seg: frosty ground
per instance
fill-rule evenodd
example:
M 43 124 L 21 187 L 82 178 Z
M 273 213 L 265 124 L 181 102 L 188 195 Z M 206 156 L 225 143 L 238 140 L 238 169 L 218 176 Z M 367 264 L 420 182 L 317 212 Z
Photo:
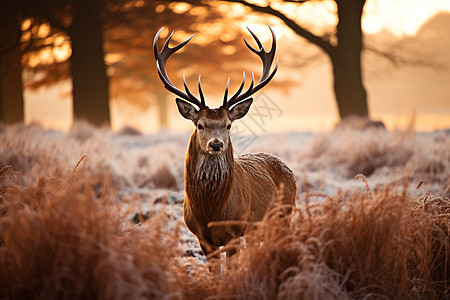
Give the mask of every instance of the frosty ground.
M 181 231 L 174 244 L 176 249 L 174 256 L 185 257 L 194 256 L 199 263 L 204 264 L 196 239 L 185 227 L 182 218 L 184 160 L 190 133 L 175 133 L 168 131 L 145 135 L 127 127 L 117 132 L 104 128 L 96 128 L 84 122 L 78 122 L 67 132 L 46 130 L 37 125 L 0 126 L 0 167 L 12 166 L 3 170 L 1 196 L 2 220 L 12 228 L 17 220 L 7 220 L 13 215 L 11 207 L 15 200 L 30 206 L 28 197 L 40 199 L 39 188 L 50 179 L 63 180 L 63 187 L 57 188 L 65 192 L 65 185 L 70 180 L 70 188 L 94 198 L 102 198 L 106 194 L 115 203 L 122 203 L 120 210 L 126 214 L 120 222 L 138 228 L 155 219 L 163 210 L 166 215 L 164 222 L 153 223 L 165 227 L 168 232 Z M 384 201 L 394 194 L 423 203 L 424 199 L 443 199 L 445 207 L 450 191 L 450 132 L 445 130 L 422 133 L 406 130 L 341 128 L 322 133 L 292 132 L 253 135 L 233 136 L 236 153 L 267 152 L 277 155 L 290 166 L 296 177 L 298 188 L 297 206 L 301 208 L 310 203 L 327 203 L 331 199 L 343 207 L 359 193 Z M 326 276 L 337 277 L 342 292 L 335 292 L 316 295 L 357 298 L 371 293 L 368 282 L 355 291 L 352 275 L 330 273 Z M 412 283 L 401 296 L 409 293 L 426 294 L 436 290 L 437 295 L 448 288 L 448 281 L 441 282 L 444 287 L 435 288 L 430 282 L 429 290 L 422 287 L 429 282 Z M 282 292 L 288 282 L 285 278 L 297 278 L 283 273 L 273 291 L 278 297 L 289 298 Z M 16 286 L 2 291 L 4 295 L 20 294 L 21 285 L 15 282 Z M 383 284 L 375 290 L 382 296 L 397 295 L 388 288 L 384 289 Z M 7 233 L 1 232 L 2 244 L 0 254 L 8 249 Z M 242 291 L 234 289 L 230 298 L 251 298 Z M 50 203 L 53 195 L 59 199 L 52 183 L 45 197 Z M 211 297 L 221 289 L 219 285 L 209 289 L 204 296 Z M 177 292 L 180 298 L 195 298 L 190 293 Z M 197 271 L 199 275 L 196 281 L 203 276 L 212 276 L 209 271 Z M 163 295 L 175 289 L 174 285 L 169 284 Z M 295 293 L 290 296 L 308 295 L 306 287 L 301 293 Z M 44 292 L 34 287 L 33 292 L 45 297 Z M 443 239 L 445 245 L 449 244 L 447 232 Z M 182 280 L 193 280 L 192 273 Z M 166 272 L 171 279 L 179 270 L 174 273 Z M 326 267 L 336 271 L 329 262 Z M 383 190 L 387 191 L 385 197 L 380 196 Z M 450 211 L 444 210 L 446 219 Z M 447 266 L 443 273 L 449 273 Z M 450 276 L 443 274 L 447 281 Z M 18 262 L 22 259 L 17 253 Z
M 41 177 L 68 177 L 81 158 L 87 155 L 76 169 L 77 173 L 102 177 L 107 176 L 109 181 L 117 188 L 116 201 L 124 197 L 142 204 L 140 214 L 145 215 L 158 213 L 163 205 L 174 221 L 182 219 L 184 160 L 191 132 L 177 133 L 166 131 L 145 135 L 131 128 L 124 128 L 117 133 L 105 128 L 98 129 L 85 122 L 78 122 L 67 132 L 44 129 L 37 125 L 2 127 L 1 132 L 0 167 L 11 165 L 14 171 L 21 175 L 15 178 L 21 186 L 36 184 Z M 370 188 L 387 185 L 402 187 L 407 183 L 408 192 L 416 196 L 431 193 L 448 196 L 450 184 L 450 132 L 445 130 L 423 133 L 417 133 L 411 130 L 401 131 L 388 131 L 378 128 L 366 129 L 345 128 L 323 133 L 293 132 L 266 134 L 232 135 L 236 155 L 255 152 L 267 152 L 278 156 L 288 164 L 295 174 L 298 186 L 298 202 L 302 202 L 302 193 L 317 193 L 315 200 L 322 201 L 326 195 L 332 196 L 337 193 L 365 188 L 365 184 L 354 176 L 361 174 L 365 176 Z M 187 229 L 183 227 L 184 239 L 199 254 L 197 242 Z

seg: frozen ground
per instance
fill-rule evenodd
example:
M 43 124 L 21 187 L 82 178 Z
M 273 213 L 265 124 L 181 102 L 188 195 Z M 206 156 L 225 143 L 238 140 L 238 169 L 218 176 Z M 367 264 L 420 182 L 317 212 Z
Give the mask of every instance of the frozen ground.
M 117 201 L 125 200 L 140 204 L 142 210 L 131 215 L 138 222 L 138 215 L 156 214 L 164 206 L 170 217 L 170 226 L 182 221 L 184 159 L 190 133 L 176 133 L 164 131 L 149 135 L 143 135 L 129 127 L 115 133 L 107 129 L 97 129 L 85 123 L 77 123 L 69 132 L 45 130 L 36 125 L 0 127 L 0 167 L 11 165 L 21 175 L 15 177 L 16 183 L 22 186 L 35 185 L 41 177 L 66 177 L 75 172 L 80 175 L 87 174 L 94 177 L 107 177 L 109 184 L 117 188 Z M 371 190 L 391 184 L 401 189 L 405 188 L 414 196 L 427 193 L 448 196 L 450 183 L 450 131 L 419 133 L 409 131 L 388 131 L 381 129 L 360 130 L 346 128 L 323 133 L 292 132 L 254 135 L 233 135 L 234 150 L 239 154 L 253 152 L 266 152 L 274 154 L 283 159 L 293 170 L 298 184 L 298 203 L 304 200 L 303 194 L 315 192 L 317 201 L 322 201 L 324 197 L 367 187 L 361 177 L 355 179 L 356 174 L 364 174 Z M 195 239 L 183 225 L 181 245 L 187 252 L 200 252 Z M 85 153 L 87 157 L 73 170 Z
M 160 132 L 152 135 L 143 135 L 129 127 L 118 132 L 95 128 L 85 123 L 77 123 L 67 132 L 46 130 L 36 125 L 0 126 L 0 283 L 0 299 L 317 299 L 446 299 L 450 289 L 449 275 L 450 165 L 450 131 L 416 133 L 412 131 L 387 131 L 383 129 L 358 129 L 349 126 L 322 133 L 289 132 L 273 134 L 234 134 L 233 145 L 238 153 L 268 152 L 278 155 L 292 168 L 298 183 L 297 209 L 288 221 L 273 213 L 245 234 L 246 248 L 225 261 L 212 259 L 205 263 L 195 238 L 185 227 L 182 216 L 183 194 L 183 167 L 189 133 Z

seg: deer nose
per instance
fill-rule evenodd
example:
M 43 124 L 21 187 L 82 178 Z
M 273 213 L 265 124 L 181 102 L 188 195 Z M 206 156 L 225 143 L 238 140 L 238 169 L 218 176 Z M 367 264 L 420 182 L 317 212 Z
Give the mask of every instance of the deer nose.
M 223 147 L 223 143 L 221 142 L 210 142 L 209 146 L 214 150 L 212 151 L 221 151 L 219 150 Z

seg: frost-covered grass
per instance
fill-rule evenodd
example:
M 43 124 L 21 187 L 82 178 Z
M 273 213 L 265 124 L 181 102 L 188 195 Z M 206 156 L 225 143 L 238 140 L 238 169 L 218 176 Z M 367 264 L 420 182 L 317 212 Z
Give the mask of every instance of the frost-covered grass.
M 298 187 L 297 208 L 290 223 L 280 219 L 274 211 L 246 237 L 246 248 L 226 262 L 214 261 L 205 263 L 195 239 L 187 230 L 182 220 L 183 180 L 184 159 L 189 135 L 166 132 L 150 135 L 142 135 L 132 130 L 124 130 L 118 133 L 92 127 L 85 123 L 77 123 L 69 132 L 43 130 L 37 125 L 0 127 L 0 169 L 0 176 L 0 298 L 15 299 L 164 299 L 277 299 L 348 299 L 369 298 L 408 299 L 415 298 L 434 299 L 445 298 L 450 291 L 449 241 L 450 207 L 450 136 L 448 132 L 419 133 L 376 129 L 361 130 L 345 128 L 319 134 L 305 133 L 285 133 L 260 135 L 244 152 L 269 152 L 279 156 L 295 171 Z M 84 154 L 88 155 L 76 166 Z

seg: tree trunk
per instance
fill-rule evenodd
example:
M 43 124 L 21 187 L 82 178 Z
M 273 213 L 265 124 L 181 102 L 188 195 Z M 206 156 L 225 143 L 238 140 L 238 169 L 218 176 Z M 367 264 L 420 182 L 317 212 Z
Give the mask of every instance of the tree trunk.
M 156 93 L 157 108 L 159 121 L 159 127 L 160 129 L 164 129 L 168 128 L 168 101 L 167 97 L 165 93 Z
M 340 115 L 341 119 L 349 115 L 368 116 L 367 94 L 363 84 L 362 76 L 361 63 L 362 39 L 361 18 L 365 0 L 337 0 L 339 21 L 337 27 L 337 36 L 338 44 L 331 53 L 330 58 L 332 63 L 334 79 L 334 89 Z
M 16 20 L 12 18 L 6 28 L 1 25 L 2 35 L 2 47 L 0 47 L 0 122 L 9 123 L 23 122 L 24 118 L 24 104 L 23 91 L 22 72 L 21 57 L 20 42 L 19 42 L 21 31 L 19 25 Z
M 103 34 L 101 16 L 103 0 L 73 0 L 73 21 L 69 32 L 72 44 L 71 67 L 71 72 L 73 84 L 73 107 L 74 119 L 84 119 L 96 125 L 110 124 L 109 93 L 109 82 L 106 71 L 106 66 L 104 61 L 103 40 Z
M 261 6 L 241 0 L 224 0 L 224 1 L 240 3 L 257 11 L 275 16 L 281 20 L 297 34 L 322 49 L 330 58 L 333 70 L 334 80 L 334 90 L 339 112 L 341 118 L 351 115 L 368 116 L 367 95 L 363 84 L 361 68 L 362 35 L 361 20 L 363 10 L 366 0 L 334 0 L 338 6 L 337 46 L 333 46 L 330 41 L 314 34 L 307 29 L 301 26 L 281 12 L 273 8 L 269 5 L 265 6 Z M 309 1 L 297 1 L 299 5 Z

